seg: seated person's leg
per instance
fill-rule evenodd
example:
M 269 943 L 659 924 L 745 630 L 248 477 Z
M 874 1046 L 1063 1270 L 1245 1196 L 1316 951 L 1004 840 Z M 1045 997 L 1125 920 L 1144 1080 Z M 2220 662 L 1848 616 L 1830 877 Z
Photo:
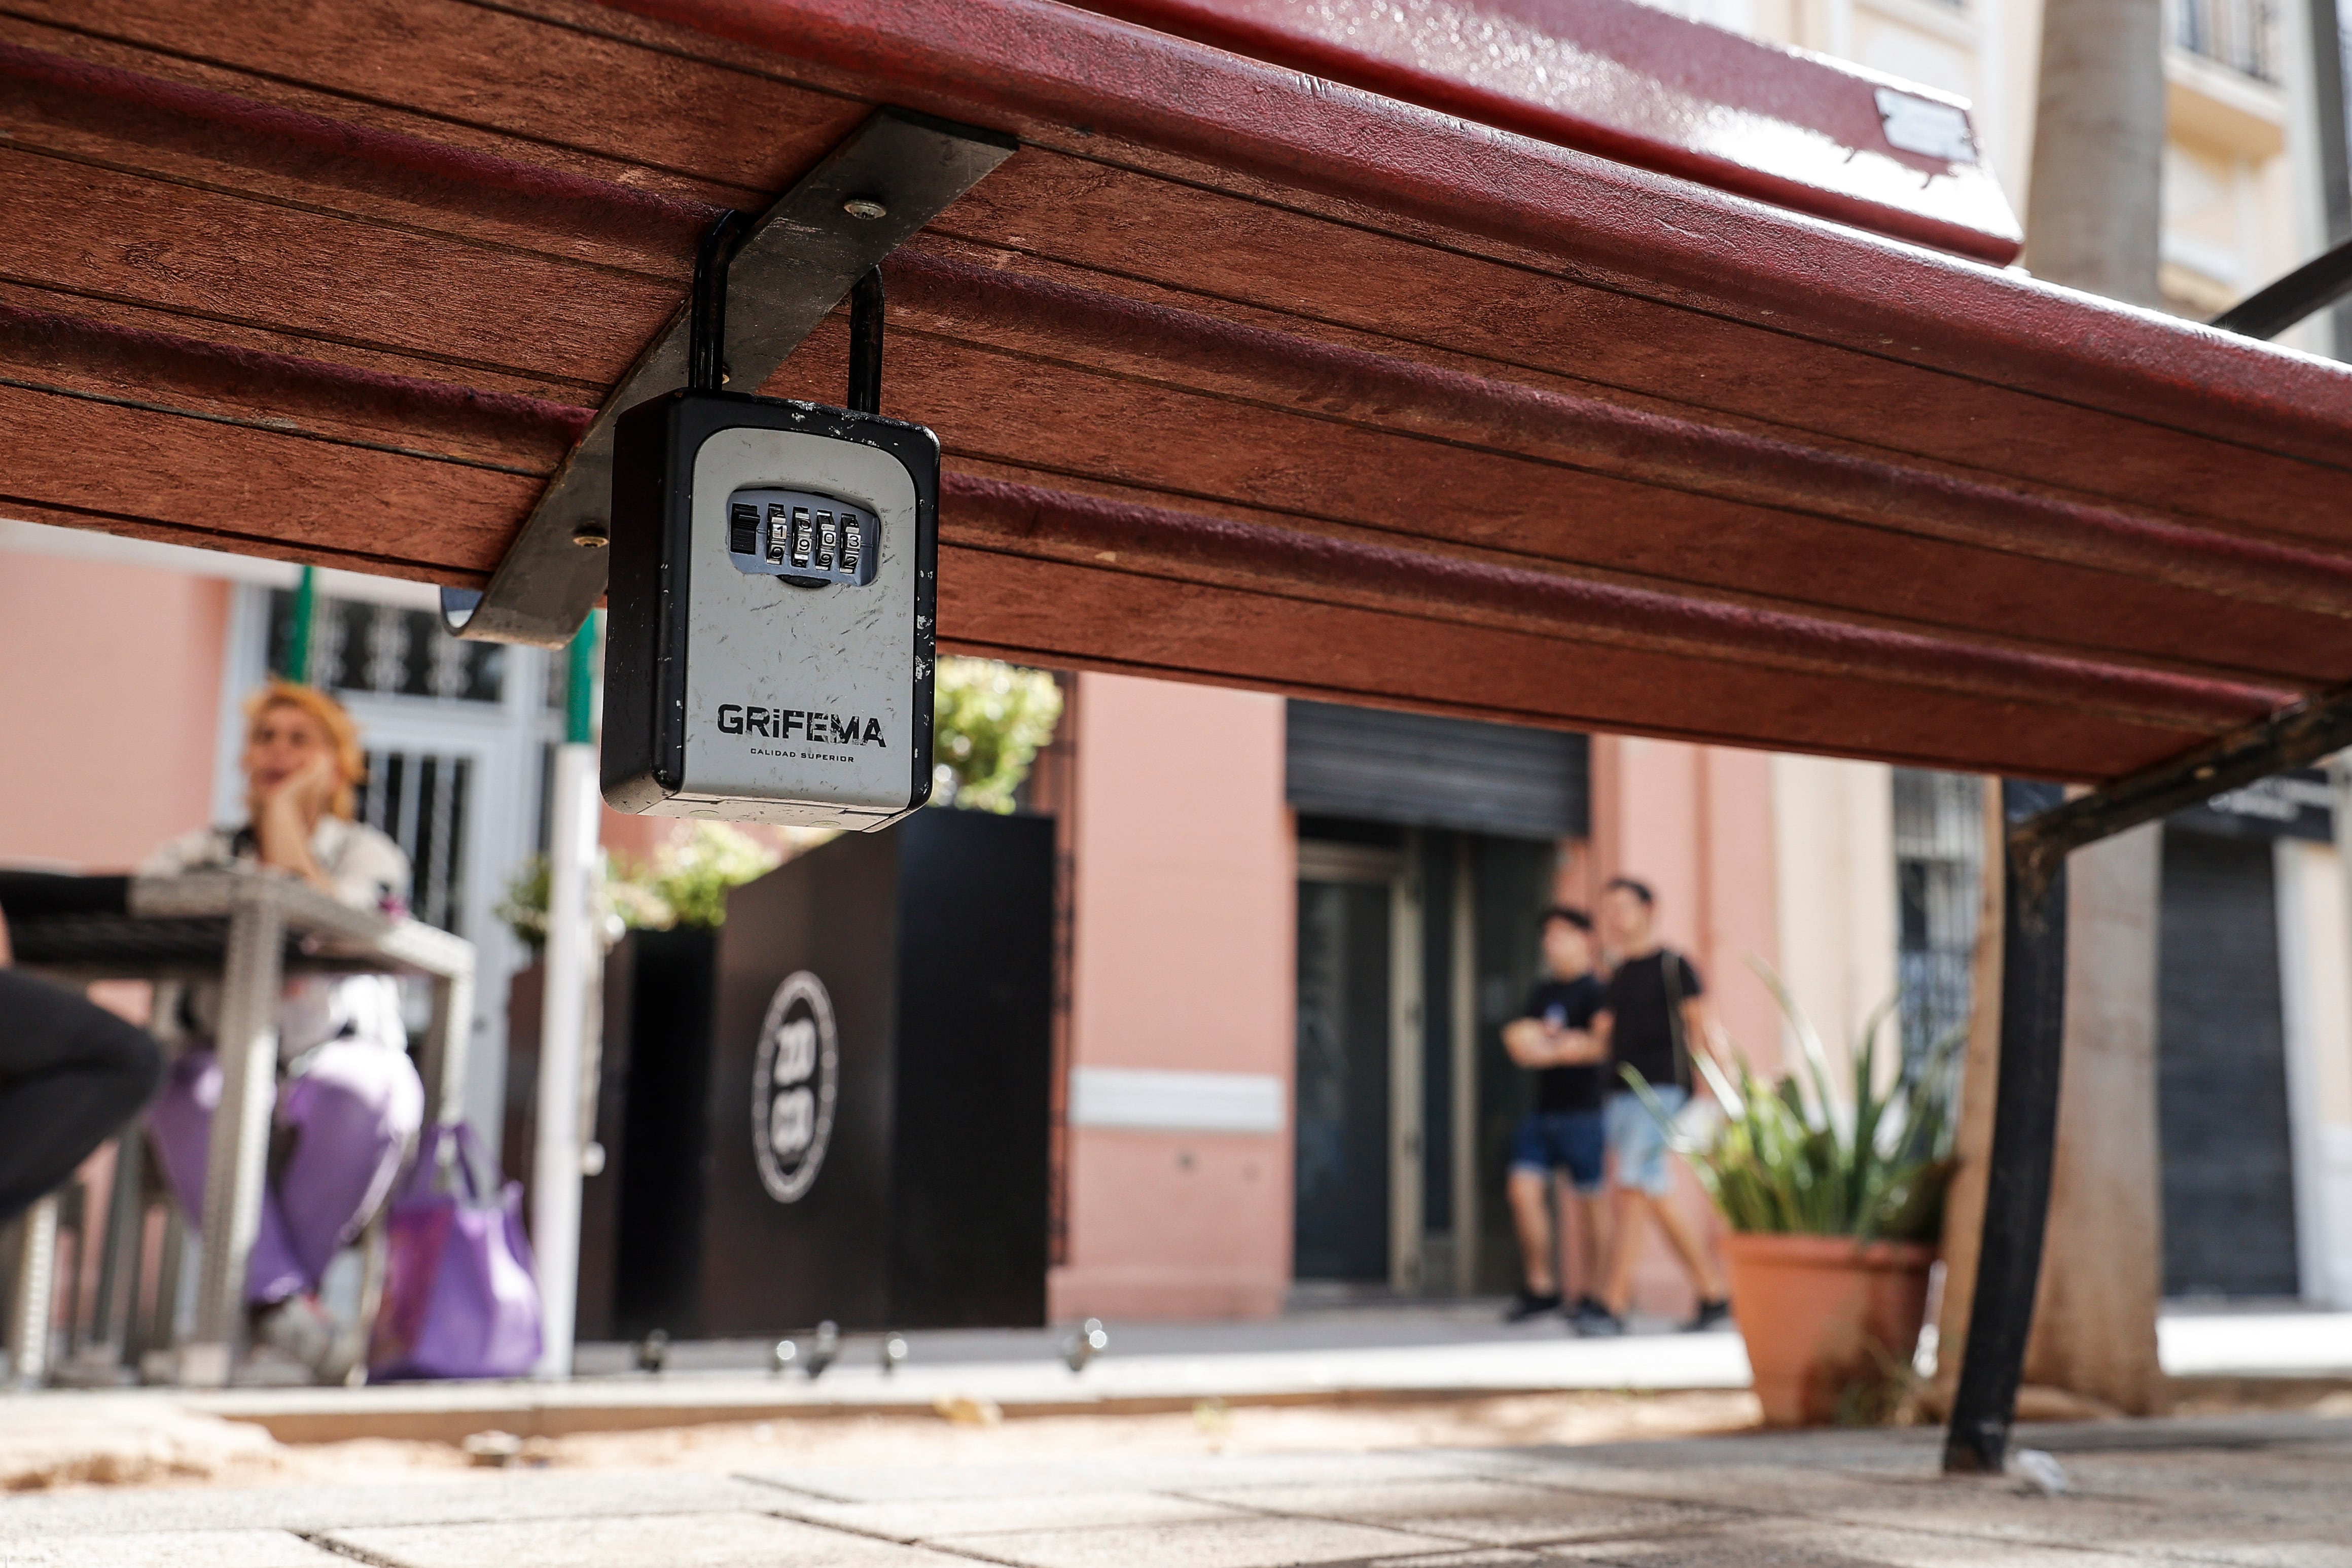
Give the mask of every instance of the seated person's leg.
M 279 1120 L 295 1131 L 293 1148 L 273 1188 L 287 1245 L 302 1275 L 305 1288 L 314 1289 L 336 1248 L 351 1240 L 387 1194 L 407 1147 L 422 1121 L 424 1095 L 418 1076 L 404 1051 L 372 1042 L 341 1039 L 318 1047 L 289 1082 L 280 1101 Z M 278 1289 L 276 1278 L 264 1282 L 257 1268 L 252 1282 Z
M 161 1052 L 149 1035 L 79 995 L 26 976 L 0 970 L 0 1222 L 12 1217 L 67 1180 L 86 1157 L 131 1117 L 154 1090 L 162 1068 Z
M 163 1087 L 145 1116 L 151 1144 L 165 1179 L 191 1227 L 201 1226 L 212 1117 L 220 1094 L 221 1073 L 215 1054 L 208 1050 L 185 1050 L 172 1061 L 165 1071 Z

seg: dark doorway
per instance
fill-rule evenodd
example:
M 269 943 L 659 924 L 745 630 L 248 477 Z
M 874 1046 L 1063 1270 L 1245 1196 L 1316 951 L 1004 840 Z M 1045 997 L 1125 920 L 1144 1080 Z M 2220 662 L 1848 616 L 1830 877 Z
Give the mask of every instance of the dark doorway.
M 2266 838 L 2231 837 L 2173 827 L 2166 831 L 2163 851 L 2159 986 L 2159 1100 L 2167 1295 L 2294 1296 L 2299 1289 L 2273 844 Z
M 1297 1088 L 1295 1167 L 1295 1273 L 1300 1279 L 1386 1281 L 1389 1276 L 1390 1201 L 1391 889 L 1387 881 L 1310 879 L 1303 876 L 1298 887 Z

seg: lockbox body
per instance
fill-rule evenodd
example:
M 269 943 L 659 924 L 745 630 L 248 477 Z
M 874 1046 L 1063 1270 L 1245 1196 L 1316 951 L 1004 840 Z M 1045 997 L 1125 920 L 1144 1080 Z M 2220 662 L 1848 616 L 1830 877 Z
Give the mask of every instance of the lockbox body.
M 602 782 L 607 803 L 627 813 L 874 830 L 922 805 L 930 793 L 939 444 L 922 426 L 823 405 L 730 394 L 677 391 L 628 410 L 615 424 Z

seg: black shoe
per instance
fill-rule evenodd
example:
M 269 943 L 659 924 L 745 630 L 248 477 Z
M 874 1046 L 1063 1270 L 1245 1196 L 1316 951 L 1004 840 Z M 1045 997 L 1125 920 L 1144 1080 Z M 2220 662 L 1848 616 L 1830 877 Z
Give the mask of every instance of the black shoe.
M 1503 1320 L 1506 1323 L 1517 1323 L 1558 1310 L 1561 1305 L 1561 1298 L 1558 1293 L 1538 1294 L 1522 1289 L 1506 1311 Z
M 1727 1300 L 1701 1300 L 1693 1318 L 1682 1326 L 1682 1331 L 1694 1333 L 1706 1331 L 1729 1317 L 1730 1304 Z
M 1622 1337 L 1628 1331 L 1623 1320 L 1598 1301 L 1591 1301 L 1591 1311 L 1580 1311 L 1574 1320 L 1575 1328 L 1580 1334 L 1588 1337 Z
M 1588 1321 L 1610 1316 L 1605 1306 L 1596 1298 L 1588 1294 L 1580 1296 L 1572 1305 L 1563 1308 L 1563 1314 L 1572 1325 L 1580 1330 Z

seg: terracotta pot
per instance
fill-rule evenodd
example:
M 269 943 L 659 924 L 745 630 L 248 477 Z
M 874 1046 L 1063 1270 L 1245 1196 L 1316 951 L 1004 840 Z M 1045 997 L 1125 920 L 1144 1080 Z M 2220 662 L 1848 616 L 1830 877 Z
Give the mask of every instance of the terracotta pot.
M 1934 1248 L 1922 1243 L 1885 1241 L 1859 1243 L 1848 1237 L 1735 1233 L 1727 1238 L 1734 1313 L 1746 1343 L 1755 1385 L 1768 1426 L 1832 1424 L 1848 1390 L 1885 1383 L 1888 1368 L 1908 1364 L 1922 1324 Z

